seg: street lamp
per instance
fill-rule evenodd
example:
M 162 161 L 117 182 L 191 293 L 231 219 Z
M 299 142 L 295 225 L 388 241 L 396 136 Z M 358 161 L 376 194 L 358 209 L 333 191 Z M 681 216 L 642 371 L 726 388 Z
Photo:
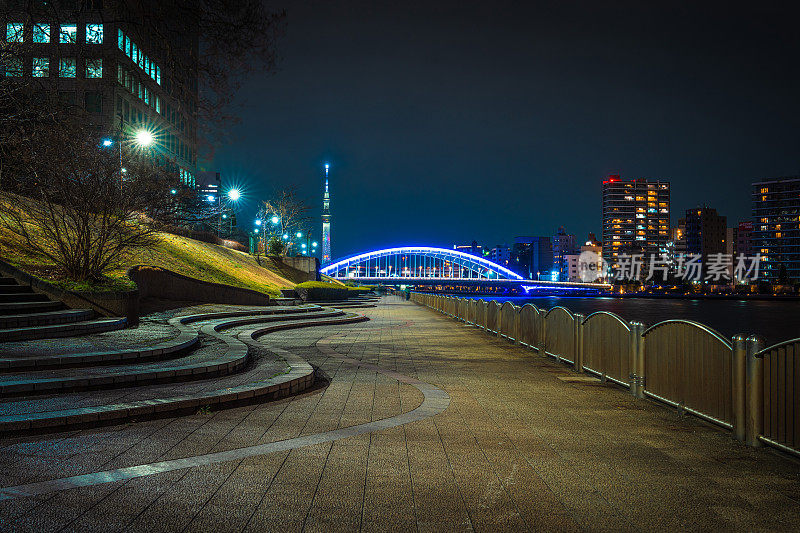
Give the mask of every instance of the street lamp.
M 257 226 L 261 226 L 262 224 L 262 220 L 260 219 L 256 219 L 255 221 L 255 225 Z
M 154 137 L 152 133 L 148 131 L 143 129 L 136 132 L 134 139 L 137 145 L 143 148 L 148 147 L 154 143 Z
M 271 218 L 272 225 L 273 224 L 277 225 L 280 221 L 280 217 L 279 217 L 276 215 Z
M 229 190 L 227 194 L 229 199 L 234 202 L 238 201 L 241 197 L 241 193 L 239 189 L 233 188 Z
M 114 142 L 110 139 L 105 139 L 101 142 L 104 147 L 108 147 L 112 145 L 113 143 Z

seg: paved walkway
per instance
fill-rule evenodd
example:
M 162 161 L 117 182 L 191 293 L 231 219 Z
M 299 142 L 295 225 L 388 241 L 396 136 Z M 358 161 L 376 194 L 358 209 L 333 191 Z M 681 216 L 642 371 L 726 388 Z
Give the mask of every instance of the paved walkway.
M 278 332 L 260 339 L 280 355 L 282 349 L 303 356 L 329 378 L 330 385 L 291 399 L 221 411 L 78 432 L 0 441 L 0 487 L 36 484 L 50 488 L 33 497 L 12 497 L 0 502 L 0 530 L 196 531 L 464 530 L 587 529 L 764 529 L 797 530 L 800 525 L 800 463 L 771 451 L 750 449 L 736 443 L 727 433 L 646 400 L 636 400 L 622 390 L 576 374 L 548 360 L 414 304 L 387 297 L 377 308 L 361 310 L 373 319 L 366 323 Z M 139 466 L 136 476 L 89 475 L 81 488 L 49 481 Z M 411 412 L 420 415 L 404 425 L 370 424 Z M 166 461 L 177 467 L 168 470 L 145 466 Z M 320 436 L 346 427 L 335 441 Z

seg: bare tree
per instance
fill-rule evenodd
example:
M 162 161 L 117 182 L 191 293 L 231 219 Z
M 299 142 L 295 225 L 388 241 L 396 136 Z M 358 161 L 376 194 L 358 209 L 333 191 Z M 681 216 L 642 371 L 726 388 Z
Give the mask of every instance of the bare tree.
M 98 281 L 109 270 L 126 262 L 136 250 L 153 246 L 157 241 L 157 232 L 166 224 L 173 223 L 175 214 L 182 211 L 176 201 L 170 201 L 170 185 L 172 177 L 146 154 L 133 151 L 125 154 L 123 173 L 118 154 L 102 148 L 99 140 L 76 120 L 67 126 L 64 122 L 37 130 L 26 143 L 12 152 L 15 170 L 11 175 L 21 177 L 10 186 L 0 190 L 0 226 L 18 239 L 26 255 L 36 262 L 52 263 L 65 276 L 76 281 Z
M 291 234 L 297 231 L 304 231 L 310 219 L 308 215 L 309 207 L 298 195 L 296 187 L 289 187 L 278 190 L 268 200 L 264 201 L 260 212 L 263 219 L 268 222 L 271 217 L 275 216 L 279 216 L 279 233 L 284 234 Z

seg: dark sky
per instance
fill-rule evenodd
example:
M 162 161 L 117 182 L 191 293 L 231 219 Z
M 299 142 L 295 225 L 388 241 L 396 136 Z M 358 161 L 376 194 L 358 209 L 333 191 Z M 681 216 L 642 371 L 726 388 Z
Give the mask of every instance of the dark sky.
M 800 170 L 800 37 L 797 14 L 785 5 L 758 1 L 746 8 L 731 3 L 623 1 L 461 2 L 274 2 L 288 11 L 286 34 L 280 45 L 281 64 L 273 74 L 251 78 L 240 94 L 244 108 L 234 143 L 218 151 L 215 165 L 229 179 L 246 185 L 249 199 L 261 197 L 277 186 L 296 184 L 314 208 L 314 231 L 318 238 L 323 162 L 331 162 L 333 257 L 389 245 L 422 244 L 446 246 L 475 239 L 486 245 L 512 242 L 516 235 L 550 235 L 561 225 L 583 240 L 589 231 L 601 231 L 601 179 L 609 173 L 671 180 L 673 222 L 686 208 L 707 204 L 729 217 L 729 226 L 749 216 L 749 184 L 757 178 L 797 174 Z M 242 218 L 249 227 L 252 203 Z

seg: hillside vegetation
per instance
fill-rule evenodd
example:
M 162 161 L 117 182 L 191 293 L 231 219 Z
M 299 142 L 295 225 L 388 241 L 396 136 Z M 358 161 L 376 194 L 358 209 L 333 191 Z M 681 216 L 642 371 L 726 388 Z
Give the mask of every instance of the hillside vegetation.
M 62 278 L 52 264 L 45 259 L 27 254 L 24 245 L 19 238 L 0 227 L 0 256 L 3 260 L 36 276 L 71 290 L 86 291 L 130 289 L 136 287 L 126 274 L 131 267 L 140 265 L 160 267 L 193 278 L 255 290 L 274 296 L 279 294 L 279 289 L 293 286 L 303 278 L 300 272 L 271 258 L 261 259 L 261 267 L 251 255 L 224 247 L 166 233 L 158 234 L 158 243 L 152 249 L 138 250 L 127 260 L 110 271 L 102 283 L 89 284 L 85 283 L 78 284 Z

